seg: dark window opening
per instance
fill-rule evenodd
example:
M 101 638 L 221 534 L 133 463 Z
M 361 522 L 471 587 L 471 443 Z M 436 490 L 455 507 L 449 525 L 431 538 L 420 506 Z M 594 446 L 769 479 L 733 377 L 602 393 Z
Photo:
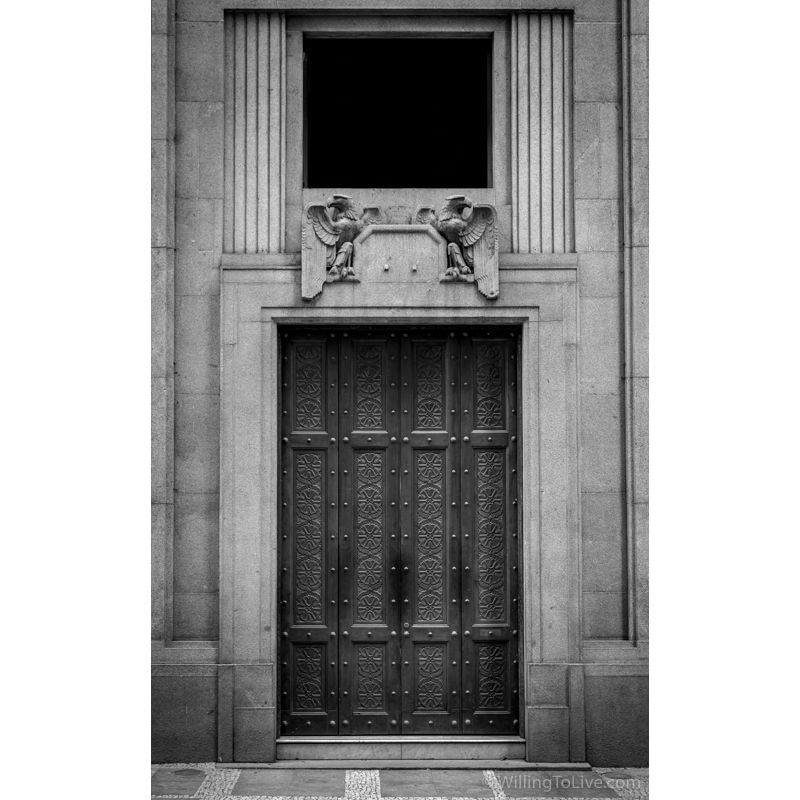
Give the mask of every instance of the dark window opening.
M 490 39 L 305 39 L 305 187 L 437 188 L 442 187 L 490 187 L 491 47 Z

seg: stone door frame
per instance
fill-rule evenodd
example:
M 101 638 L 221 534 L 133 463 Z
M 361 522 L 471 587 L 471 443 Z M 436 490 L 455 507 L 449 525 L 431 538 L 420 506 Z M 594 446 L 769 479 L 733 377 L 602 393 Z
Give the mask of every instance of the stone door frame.
M 226 762 L 268 762 L 276 760 L 278 727 L 276 664 L 278 653 L 279 425 L 279 328 L 292 325 L 489 325 L 495 323 L 521 326 L 520 451 L 522 564 L 521 575 L 521 684 L 526 709 L 520 724 L 528 761 L 584 761 L 582 669 L 573 667 L 580 662 L 580 560 L 577 424 L 577 289 L 575 268 L 560 264 L 545 268 L 505 268 L 500 299 L 491 304 L 469 286 L 404 284 L 389 292 L 386 286 L 333 284 L 312 305 L 301 302 L 296 266 L 256 267 L 233 262 L 223 268 L 221 308 L 222 357 L 221 412 L 220 611 L 218 758 Z

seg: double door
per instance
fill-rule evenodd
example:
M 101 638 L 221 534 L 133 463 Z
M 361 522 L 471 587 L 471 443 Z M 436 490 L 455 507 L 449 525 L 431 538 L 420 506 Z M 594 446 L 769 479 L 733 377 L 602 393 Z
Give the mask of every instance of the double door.
M 282 735 L 398 735 L 509 734 L 518 732 L 520 701 L 518 689 L 517 340 L 515 331 L 493 327 L 480 329 L 429 330 L 364 328 L 321 333 L 317 330 L 286 332 L 282 339 L 282 429 L 280 637 L 280 726 Z

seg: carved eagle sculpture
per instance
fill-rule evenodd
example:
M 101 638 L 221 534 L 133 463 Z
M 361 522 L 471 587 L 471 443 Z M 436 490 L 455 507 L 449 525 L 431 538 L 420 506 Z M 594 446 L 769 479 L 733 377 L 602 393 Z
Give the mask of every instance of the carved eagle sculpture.
M 431 224 L 447 242 L 447 267 L 444 276 L 457 280 L 464 280 L 467 275 L 474 274 L 480 292 L 489 299 L 496 299 L 499 294 L 499 267 L 497 217 L 494 207 L 487 204 L 475 204 L 465 195 L 452 195 L 447 198 L 437 217 L 432 206 L 419 207 L 415 220 L 416 224 Z M 463 215 L 466 208 L 472 209 L 466 220 Z
M 353 264 L 353 242 L 366 226 L 384 221 L 384 215 L 379 208 L 365 208 L 360 217 L 356 212 L 356 205 L 350 196 L 335 193 L 327 204 L 309 204 L 306 209 L 303 227 L 303 279 L 302 294 L 305 299 L 310 299 L 319 294 L 327 276 L 337 281 L 355 275 Z

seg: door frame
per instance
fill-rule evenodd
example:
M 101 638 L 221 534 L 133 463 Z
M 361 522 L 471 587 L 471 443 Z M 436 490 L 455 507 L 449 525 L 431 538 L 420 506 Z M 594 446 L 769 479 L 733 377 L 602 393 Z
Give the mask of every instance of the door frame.
M 463 292 L 461 306 L 433 305 L 425 287 L 406 292 L 404 308 L 394 305 L 397 298 L 378 287 L 334 287 L 343 291 L 327 291 L 312 308 L 300 302 L 293 268 L 224 268 L 221 305 L 222 360 L 220 460 L 220 654 L 218 692 L 218 749 L 221 762 L 271 762 L 277 758 L 278 716 L 276 661 L 279 653 L 277 592 L 279 504 L 279 411 L 278 358 L 279 328 L 293 325 L 348 326 L 367 324 L 432 326 L 501 324 L 521 327 L 519 405 L 521 509 L 520 629 L 521 693 L 526 707 L 519 724 L 529 761 L 584 761 L 583 672 L 573 666 L 580 662 L 580 568 L 577 403 L 577 295 L 574 269 L 530 269 L 520 282 L 506 283 L 502 301 L 490 304 L 474 292 Z

